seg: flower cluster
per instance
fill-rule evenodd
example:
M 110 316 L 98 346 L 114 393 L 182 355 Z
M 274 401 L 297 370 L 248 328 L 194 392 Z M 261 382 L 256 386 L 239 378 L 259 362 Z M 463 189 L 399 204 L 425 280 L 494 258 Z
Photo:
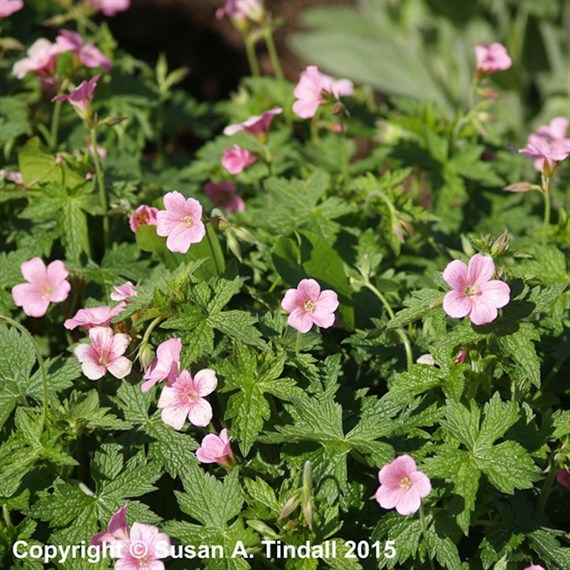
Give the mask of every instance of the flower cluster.
M 559 163 L 566 159 L 570 154 L 570 139 L 567 138 L 567 131 L 569 122 L 567 118 L 561 117 L 556 117 L 550 121 L 548 125 L 541 126 L 533 133 L 529 135 L 527 145 L 518 152 L 533 160 L 535 169 L 549 176 L 553 173 Z

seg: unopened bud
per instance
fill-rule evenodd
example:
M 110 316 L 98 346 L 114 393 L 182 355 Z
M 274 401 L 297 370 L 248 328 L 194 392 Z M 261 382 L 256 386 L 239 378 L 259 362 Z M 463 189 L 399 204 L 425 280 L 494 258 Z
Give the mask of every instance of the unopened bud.
M 254 529 L 257 532 L 265 538 L 272 539 L 278 539 L 279 535 L 270 527 L 262 521 L 256 519 L 246 520 L 247 525 Z
M 491 256 L 496 257 L 504 254 L 508 250 L 509 244 L 509 240 L 508 235 L 506 229 L 502 234 L 495 239 L 491 245 Z
M 153 350 L 147 342 L 142 342 L 139 347 L 137 357 L 143 370 L 146 371 L 154 359 L 155 355 Z
M 278 517 L 278 521 L 281 522 L 291 514 L 298 506 L 300 502 L 300 492 L 295 492 L 292 497 L 287 500 L 280 513 Z
M 461 349 L 457 355 L 454 361 L 455 365 L 456 364 L 464 363 L 467 355 L 467 350 L 465 349 Z
M 505 187 L 504 186 L 504 190 L 509 192 L 524 193 L 529 192 L 536 189 L 540 189 L 537 186 L 526 182 L 520 182 L 518 183 L 512 184 Z

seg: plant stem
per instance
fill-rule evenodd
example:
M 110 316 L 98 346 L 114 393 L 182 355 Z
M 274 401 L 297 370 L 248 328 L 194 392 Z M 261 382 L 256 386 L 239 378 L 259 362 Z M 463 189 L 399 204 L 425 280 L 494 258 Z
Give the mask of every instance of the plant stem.
M 302 338 L 302 333 L 298 331 L 297 332 L 295 347 L 295 354 L 298 355 L 300 351 L 301 340 Z
M 554 467 L 554 463 L 553 459 L 554 453 L 551 455 L 550 466 L 550 470 L 543 484 L 538 502 L 537 508 L 537 512 L 539 516 L 544 514 L 544 513 L 548 498 L 552 489 L 552 488 L 557 471 Z
M 406 333 L 402 328 L 396 328 L 396 332 L 400 337 L 405 348 L 407 361 L 407 367 L 409 371 L 413 363 L 413 355 L 410 342 Z M 391 320 L 395 319 L 395 315 L 389 303 L 382 293 L 367 279 L 365 280 L 364 285 L 375 294 L 385 307 Z
M 255 42 L 250 36 L 246 36 L 245 39 L 246 53 L 250 70 L 254 78 L 260 76 L 260 69 L 255 48 Z
M 221 275 L 221 272 L 214 249 L 212 241 L 209 234 L 208 227 L 206 230 L 206 236 L 211 255 L 212 260 L 214 264 L 216 272 L 218 276 Z
M 21 324 L 6 316 L 0 314 L 0 320 L 4 320 L 8 324 L 19 330 L 23 335 L 27 337 L 31 344 L 35 353 L 39 368 L 42 381 L 43 393 L 43 420 L 42 418 L 43 428 L 45 429 L 48 412 L 48 391 L 47 376 L 43 359 L 36 341 L 29 331 Z
M 339 115 L 341 130 L 341 134 L 342 140 L 341 144 L 342 148 L 341 150 L 342 154 L 342 175 L 344 183 L 344 188 L 346 193 L 350 192 L 349 191 L 349 160 L 347 144 L 348 144 L 345 128 L 345 124 L 342 115 L 342 109 Z
M 551 176 L 544 176 L 542 182 L 542 186 L 544 197 L 544 213 L 543 232 L 543 236 L 542 245 L 546 247 L 548 240 L 548 232 L 550 224 L 551 197 L 550 195 L 551 185 Z
M 99 193 L 100 203 L 103 210 L 103 228 L 105 249 L 109 248 L 109 227 L 108 204 L 103 171 L 99 155 L 97 151 L 97 146 L 96 129 L 92 127 L 90 130 L 92 150 L 96 173 L 97 182 Z
M 279 81 L 283 84 L 285 80 L 273 37 L 271 26 L 267 25 L 263 30 L 263 35 L 268 51 L 269 56 L 276 76 Z
M 60 118 L 61 113 L 62 101 L 56 101 L 54 105 L 51 122 L 50 135 L 50 150 L 53 151 L 57 148 Z

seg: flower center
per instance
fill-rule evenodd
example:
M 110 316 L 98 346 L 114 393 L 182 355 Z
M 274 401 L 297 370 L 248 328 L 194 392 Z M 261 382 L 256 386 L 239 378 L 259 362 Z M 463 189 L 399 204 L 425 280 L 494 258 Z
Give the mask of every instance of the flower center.
M 310 313 L 314 312 L 316 306 L 315 302 L 311 300 L 308 300 L 304 302 L 303 307 L 305 312 Z
M 150 217 L 148 213 L 144 211 L 142 211 L 137 214 L 136 219 L 137 224 L 141 226 L 148 225 L 148 223 L 150 219 Z
M 190 389 L 188 389 L 183 392 L 183 398 L 188 402 L 186 403 L 192 404 L 196 403 L 200 398 L 200 397 L 196 390 Z
M 52 294 L 54 292 L 53 288 L 50 284 L 46 284 L 42 286 L 41 290 L 41 294 L 43 299 L 49 299 L 49 298 Z
M 475 285 L 470 285 L 465 288 L 464 293 L 467 297 L 473 298 L 478 296 L 482 293 L 481 292 L 479 287 Z
M 411 479 L 407 476 L 404 476 L 400 481 L 399 485 L 401 489 L 408 490 L 412 487 L 412 483 Z
M 189 215 L 185 216 L 181 220 L 187 228 L 191 228 L 194 224 L 194 221 L 193 216 Z
M 99 363 L 104 366 L 107 366 L 110 360 L 110 356 L 109 351 L 108 349 L 102 348 L 99 352 Z

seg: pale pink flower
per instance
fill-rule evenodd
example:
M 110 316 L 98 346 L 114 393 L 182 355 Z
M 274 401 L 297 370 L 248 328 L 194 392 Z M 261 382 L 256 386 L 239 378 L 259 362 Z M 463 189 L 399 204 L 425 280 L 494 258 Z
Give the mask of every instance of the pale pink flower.
M 159 381 L 165 380 L 170 383 L 178 378 L 179 374 L 180 355 L 182 346 L 182 342 L 180 338 L 173 338 L 165 341 L 160 344 L 157 349 L 157 355 L 150 365 L 144 376 L 145 381 L 141 387 L 142 391 L 146 392 Z
M 430 479 L 423 473 L 418 471 L 414 459 L 408 455 L 402 455 L 383 467 L 379 472 L 379 478 L 380 486 L 377 491 L 375 497 L 380 506 L 385 509 L 395 508 L 400 515 L 407 515 L 415 513 L 419 510 L 422 499 L 429 495 L 432 489 Z
M 75 109 L 81 118 L 86 119 L 90 114 L 90 107 L 100 75 L 96 74 L 92 79 L 83 81 L 79 86 L 72 90 L 69 95 L 59 95 L 52 98 L 52 102 L 57 101 L 68 101 Z
M 12 182 L 17 185 L 24 185 L 24 181 L 22 176 L 20 172 L 16 171 L 12 172 L 9 172 L 3 169 L 0 169 L 0 178 L 8 181 Z
M 492 43 L 491 45 L 483 44 L 475 45 L 474 49 L 476 57 L 476 68 L 478 73 L 493 73 L 497 71 L 507 70 L 511 67 L 512 63 L 511 59 L 508 54 L 505 46 L 499 43 Z
M 534 564 L 533 564 L 523 569 L 526 570 L 546 570 L 545 568 L 540 565 Z
M 159 210 L 156 208 L 145 205 L 141 205 L 134 211 L 130 217 L 129 221 L 130 227 L 133 232 L 136 232 L 136 229 L 141 226 L 152 225 L 157 226 L 157 218 L 156 216 Z
M 293 103 L 293 111 L 302 118 L 310 118 L 314 116 L 319 106 L 327 102 L 327 100 L 337 100 L 342 96 L 352 95 L 353 89 L 353 85 L 351 81 L 344 79 L 336 80 L 332 77 L 322 73 L 318 70 L 317 66 L 309 66 L 302 73 L 299 81 L 295 89 L 294 94 L 297 100 Z
M 165 534 L 160 532 L 158 528 L 154 526 L 140 523 L 134 523 L 131 528 L 129 539 L 124 541 L 120 559 L 115 561 L 114 570 L 164 570 L 165 566 L 160 560 L 170 556 L 171 546 L 170 538 Z
M 282 108 L 276 107 L 265 112 L 260 116 L 253 116 L 241 123 L 229 125 L 224 129 L 224 134 L 230 136 L 242 131 L 246 132 L 264 141 L 265 141 L 269 132 L 272 121 L 275 116 L 282 113 Z
M 88 330 L 94 327 L 105 327 L 109 325 L 114 317 L 118 315 L 126 305 L 122 303 L 113 308 L 106 306 L 100 306 L 89 308 L 79 309 L 73 318 L 67 319 L 64 323 L 64 327 L 69 330 L 73 330 L 78 327 Z
M 108 372 L 118 379 L 124 378 L 131 372 L 132 362 L 123 355 L 128 347 L 131 339 L 126 335 L 121 333 L 113 334 L 112 328 L 97 326 L 89 330 L 89 335 L 91 344 L 80 344 L 75 348 L 74 353 L 76 357 L 82 365 L 83 374 L 92 380 L 96 380 L 102 377 Z
M 47 267 L 41 258 L 36 257 L 21 264 L 20 270 L 27 283 L 18 284 L 12 288 L 12 296 L 16 305 L 22 308 L 26 315 L 32 317 L 44 317 L 50 303 L 64 301 L 68 296 L 71 289 L 70 283 L 67 281 L 68 273 L 63 262 L 58 260 L 51 262 Z
M 0 18 L 5 18 L 20 10 L 24 7 L 24 0 L 0 0 Z
M 223 429 L 218 436 L 214 434 L 209 434 L 204 437 L 199 448 L 196 452 L 196 456 L 199 461 L 203 463 L 217 463 L 226 468 L 234 463 L 234 457 L 230 443 L 230 437 L 227 429 Z
M 58 46 L 45 39 L 42 38 L 35 41 L 30 47 L 27 52 L 27 57 L 15 63 L 12 69 L 13 74 L 19 79 L 22 79 L 27 73 L 32 72 L 38 75 L 49 75 L 53 74 L 57 57 L 60 52 Z
M 101 67 L 108 72 L 112 67 L 112 62 L 97 48 L 91 43 L 85 44 L 80 34 L 69 30 L 61 29 L 56 39 L 56 44 L 59 48 L 60 53 L 71 52 L 75 53 L 86 67 L 92 68 Z
M 249 20 L 253 22 L 259 23 L 263 20 L 265 13 L 264 5 L 262 0 L 226 0 L 224 7 L 219 8 L 216 12 L 216 16 L 219 20 L 224 17 L 228 17 L 240 21 Z
M 417 358 L 416 363 L 421 364 L 433 366 L 438 366 L 438 364 L 431 354 L 427 353 L 429 354 L 424 354 Z
M 201 219 L 202 215 L 202 207 L 196 199 L 192 198 L 186 199 L 180 192 L 174 191 L 167 193 L 164 197 L 164 202 L 165 210 L 159 210 L 157 214 L 157 235 L 167 238 L 166 244 L 168 249 L 173 252 L 186 253 L 190 247 L 191 244 L 200 242 L 204 238 L 206 231 L 205 227 Z
M 231 174 L 236 175 L 240 173 L 245 169 L 253 164 L 257 161 L 257 157 L 252 153 L 236 144 L 231 149 L 226 149 L 221 160 L 222 166 Z
M 90 539 L 90 545 L 100 546 L 104 543 L 112 543 L 121 542 L 129 539 L 129 531 L 127 523 L 126 514 L 128 503 L 127 503 L 114 514 L 112 516 L 107 526 L 107 530 L 96 534 Z
M 197 373 L 193 379 L 189 371 L 184 370 L 171 386 L 164 387 L 158 402 L 158 408 L 162 408 L 161 416 L 164 423 L 178 430 L 182 428 L 187 416 L 191 424 L 200 427 L 208 426 L 213 414 L 211 404 L 203 397 L 212 393 L 217 388 L 217 380 L 214 370 L 204 369 Z
M 557 473 L 556 478 L 557 482 L 561 485 L 570 490 L 570 470 L 568 469 L 560 469 Z
M 101 11 L 105 16 L 113 16 L 117 13 L 122 11 L 126 11 L 130 6 L 130 0 L 85 0 L 85 4 L 90 6 L 97 11 Z
M 535 169 L 542 171 L 546 174 L 550 175 L 557 164 L 567 158 L 570 154 L 570 139 L 551 139 L 535 134 L 531 134 L 528 138 L 527 145 L 518 152 L 535 161 Z
M 334 312 L 339 306 L 338 296 L 335 291 L 329 290 L 321 291 L 320 285 L 314 279 L 303 279 L 299 283 L 296 289 L 291 289 L 287 290 L 281 303 L 282 308 L 289 313 L 288 322 L 289 325 L 302 333 L 308 332 L 314 324 L 322 328 L 329 328 L 334 324 L 335 318 Z
M 128 302 L 128 299 L 137 295 L 136 287 L 134 286 L 132 282 L 128 281 L 120 285 L 113 287 L 113 291 L 110 295 L 110 298 L 115 301 L 123 301 Z
M 491 280 L 495 271 L 495 266 L 492 257 L 479 254 L 475 254 L 471 259 L 468 266 L 460 260 L 455 260 L 449 263 L 443 273 L 443 278 L 453 289 L 444 296 L 443 309 L 448 315 L 454 318 L 461 318 L 467 315 L 475 325 L 482 325 L 492 322 L 498 315 L 498 309 L 508 305 L 510 298 L 510 287 L 502 281 L 496 280 Z
M 244 211 L 245 205 L 243 199 L 236 194 L 236 185 L 230 181 L 223 181 L 218 183 L 210 182 L 205 185 L 205 193 L 213 204 L 218 207 L 222 208 L 228 212 Z

